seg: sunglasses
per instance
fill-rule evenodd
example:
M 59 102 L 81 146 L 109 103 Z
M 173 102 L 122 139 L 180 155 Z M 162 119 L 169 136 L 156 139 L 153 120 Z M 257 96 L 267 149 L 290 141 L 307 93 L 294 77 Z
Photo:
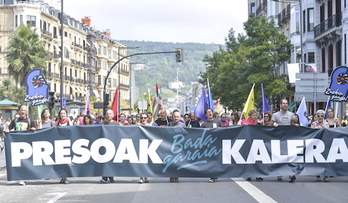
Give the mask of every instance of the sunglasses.
M 140 117 L 143 119 L 147 119 L 147 117 Z
M 318 117 L 324 117 L 324 115 L 318 115 Z
M 270 117 L 268 116 L 263 116 L 266 117 Z

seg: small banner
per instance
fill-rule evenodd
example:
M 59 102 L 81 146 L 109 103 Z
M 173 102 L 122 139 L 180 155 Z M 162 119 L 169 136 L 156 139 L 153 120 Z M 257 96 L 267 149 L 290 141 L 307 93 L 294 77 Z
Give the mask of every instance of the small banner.
M 35 131 L 13 132 L 5 134 L 5 142 L 7 173 L 8 180 L 22 180 L 71 177 L 115 176 L 138 177 L 258 177 L 288 175 L 309 175 L 348 176 L 348 128 L 322 129 L 315 129 L 306 127 L 284 126 L 275 127 L 267 126 L 238 126 L 222 128 L 209 129 L 142 126 L 104 126 L 90 125 L 88 126 L 70 126 L 46 128 Z

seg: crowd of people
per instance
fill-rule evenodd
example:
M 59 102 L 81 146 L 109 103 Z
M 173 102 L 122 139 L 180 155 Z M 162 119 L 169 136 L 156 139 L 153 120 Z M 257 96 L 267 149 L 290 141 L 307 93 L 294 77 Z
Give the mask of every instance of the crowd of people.
M 295 114 L 288 111 L 288 101 L 282 98 L 280 106 L 280 111 L 274 112 L 259 113 L 255 110 L 250 110 L 246 119 L 240 110 L 237 111 L 227 112 L 221 114 L 215 113 L 209 107 L 205 111 L 206 120 L 204 121 L 197 117 L 194 112 L 189 113 L 182 116 L 178 110 L 174 110 L 170 115 L 166 110 L 160 110 L 159 114 L 155 116 L 150 112 L 126 116 L 125 114 L 121 114 L 116 117 L 111 109 L 107 110 L 105 116 L 97 114 L 93 116 L 89 115 L 80 115 L 75 118 L 68 116 L 67 109 L 61 109 L 56 117 L 52 119 L 49 109 L 44 109 L 41 113 L 41 119 L 37 120 L 28 119 L 28 106 L 21 106 L 19 112 L 12 121 L 8 118 L 3 122 L 1 117 L 0 134 L 0 138 L 3 142 L 3 132 L 8 132 L 12 130 L 33 130 L 58 126 L 89 125 L 149 125 L 163 127 L 215 128 L 242 125 L 257 125 L 272 126 L 276 127 L 280 125 L 289 125 L 300 126 L 299 117 Z M 334 117 L 334 112 L 332 108 L 328 108 L 326 112 L 323 110 L 319 110 L 312 116 L 311 121 L 308 127 L 323 129 L 326 128 L 332 128 L 346 126 L 347 120 L 345 119 L 341 122 L 339 118 Z M 100 181 L 102 183 L 114 182 L 114 177 L 109 177 L 103 176 Z M 148 183 L 149 179 L 146 177 L 140 177 L 139 183 Z M 62 177 L 59 183 L 68 184 L 69 182 L 66 177 Z M 170 177 L 170 182 L 179 182 L 179 177 Z M 294 182 L 297 178 L 294 176 L 289 176 L 289 182 Z M 209 182 L 214 183 L 218 177 L 211 177 Z M 330 181 L 329 176 L 324 176 L 324 182 Z M 262 181 L 263 177 L 257 177 L 256 181 Z M 19 181 L 19 185 L 25 185 L 25 181 Z M 321 181 L 321 177 L 317 176 L 315 181 Z M 278 176 L 277 180 L 281 181 L 283 176 Z M 5 146 L 0 145 L 1 152 Z M 251 182 L 251 177 L 246 179 Z

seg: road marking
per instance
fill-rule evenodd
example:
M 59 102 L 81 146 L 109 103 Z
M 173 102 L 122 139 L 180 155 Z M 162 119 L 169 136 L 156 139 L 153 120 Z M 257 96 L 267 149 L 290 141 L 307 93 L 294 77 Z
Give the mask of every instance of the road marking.
M 0 174 L 0 178 L 7 175 L 8 174 Z
M 267 195 L 260 190 L 252 184 L 246 181 L 245 179 L 241 178 L 230 178 L 236 183 L 258 202 L 277 203 L 277 202 Z
M 57 195 L 55 197 L 50 199 L 47 203 L 53 203 L 60 199 L 62 197 L 68 193 L 49 193 L 49 195 L 53 194 L 51 195 Z

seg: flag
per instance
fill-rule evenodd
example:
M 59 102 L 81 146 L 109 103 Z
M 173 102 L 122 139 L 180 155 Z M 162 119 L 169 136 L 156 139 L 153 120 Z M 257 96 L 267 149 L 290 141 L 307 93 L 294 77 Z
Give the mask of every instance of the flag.
M 261 84 L 262 96 L 262 103 L 263 111 L 261 112 L 265 113 L 269 111 L 269 107 L 267 99 L 265 93 L 264 94 L 263 84 Z
M 328 108 L 331 108 L 331 96 L 328 96 L 328 99 L 326 104 L 325 111 L 324 119 L 328 119 L 327 118 L 326 112 Z
M 152 114 L 153 109 L 152 108 L 153 104 L 152 106 L 152 101 L 150 91 L 148 88 L 148 93 L 147 97 L 148 95 L 147 101 L 148 105 L 147 112 L 151 112 Z
M 85 115 L 89 115 L 90 113 L 90 95 L 89 90 L 87 90 L 86 95 L 85 111 L 85 113 L 84 111 Z
M 162 103 L 162 98 L 160 92 L 160 88 L 158 84 L 156 82 L 156 94 L 153 104 L 153 117 L 155 121 L 157 118 L 157 116 L 159 112 L 162 108 L 163 102 Z
M 303 97 L 299 107 L 297 111 L 297 113 L 301 126 L 307 126 L 309 124 L 307 108 L 305 100 L 305 97 Z
M 254 110 L 255 109 L 254 100 L 254 89 L 255 83 L 254 83 L 248 97 L 243 109 L 242 113 L 243 113 L 245 119 L 249 118 L 248 117 L 248 114 L 250 110 Z
M 210 89 L 209 79 L 207 77 L 207 83 L 208 93 L 207 104 L 208 108 L 211 108 L 213 113 L 215 113 L 214 104 L 212 97 L 212 95 Z
M 114 98 L 112 104 L 111 109 L 114 113 L 114 118 L 112 119 L 117 121 L 119 111 L 118 113 L 119 99 L 118 100 L 119 90 L 117 86 L 116 88 L 116 92 L 115 90 Z
M 201 97 L 200 97 L 198 102 L 194 110 L 194 112 L 198 118 L 199 117 L 201 120 L 206 121 L 207 119 L 207 118 L 205 114 L 205 111 L 208 107 L 207 99 L 205 90 L 203 88 L 202 91 Z

